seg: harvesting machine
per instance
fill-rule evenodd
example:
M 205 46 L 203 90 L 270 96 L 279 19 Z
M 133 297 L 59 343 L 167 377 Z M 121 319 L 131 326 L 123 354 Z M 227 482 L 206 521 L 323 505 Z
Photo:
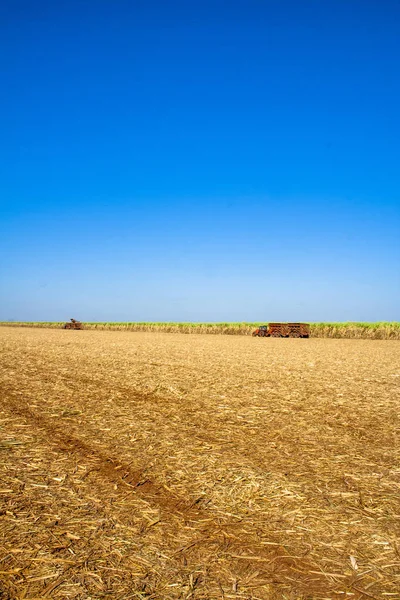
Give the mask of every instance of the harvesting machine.
M 83 326 L 81 322 L 77 321 L 76 320 L 71 318 L 70 321 L 71 322 L 68 322 L 63 325 L 63 329 L 83 330 Z

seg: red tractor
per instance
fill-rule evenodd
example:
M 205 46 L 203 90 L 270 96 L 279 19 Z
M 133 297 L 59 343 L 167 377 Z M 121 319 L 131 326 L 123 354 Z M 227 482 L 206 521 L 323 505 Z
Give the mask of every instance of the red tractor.
M 252 334 L 253 337 L 269 337 L 270 334 L 268 332 L 268 326 L 261 326 L 257 328 Z

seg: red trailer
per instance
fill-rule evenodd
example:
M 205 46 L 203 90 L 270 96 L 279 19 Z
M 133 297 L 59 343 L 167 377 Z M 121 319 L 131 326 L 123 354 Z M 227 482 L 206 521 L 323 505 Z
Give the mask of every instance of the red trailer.
M 309 324 L 303 323 L 270 323 L 267 325 L 261 326 L 252 333 L 253 337 L 281 337 L 308 338 L 310 334 L 310 329 Z

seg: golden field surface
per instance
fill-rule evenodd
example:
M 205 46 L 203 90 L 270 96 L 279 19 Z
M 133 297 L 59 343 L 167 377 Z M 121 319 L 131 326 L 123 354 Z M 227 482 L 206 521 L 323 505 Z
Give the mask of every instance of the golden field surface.
M 399 429 L 400 345 L 398 341 L 332 339 L 267 339 L 244 336 L 220 336 L 60 330 L 1 327 L 0 336 L 0 600 L 52 598 L 67 599 L 291 599 L 400 599 L 400 450 Z

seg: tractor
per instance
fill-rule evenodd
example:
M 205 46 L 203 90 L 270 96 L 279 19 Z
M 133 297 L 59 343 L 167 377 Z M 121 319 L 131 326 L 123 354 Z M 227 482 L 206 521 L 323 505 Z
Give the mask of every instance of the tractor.
M 268 326 L 261 326 L 255 330 L 252 334 L 253 337 L 268 337 L 269 335 L 268 330 Z

